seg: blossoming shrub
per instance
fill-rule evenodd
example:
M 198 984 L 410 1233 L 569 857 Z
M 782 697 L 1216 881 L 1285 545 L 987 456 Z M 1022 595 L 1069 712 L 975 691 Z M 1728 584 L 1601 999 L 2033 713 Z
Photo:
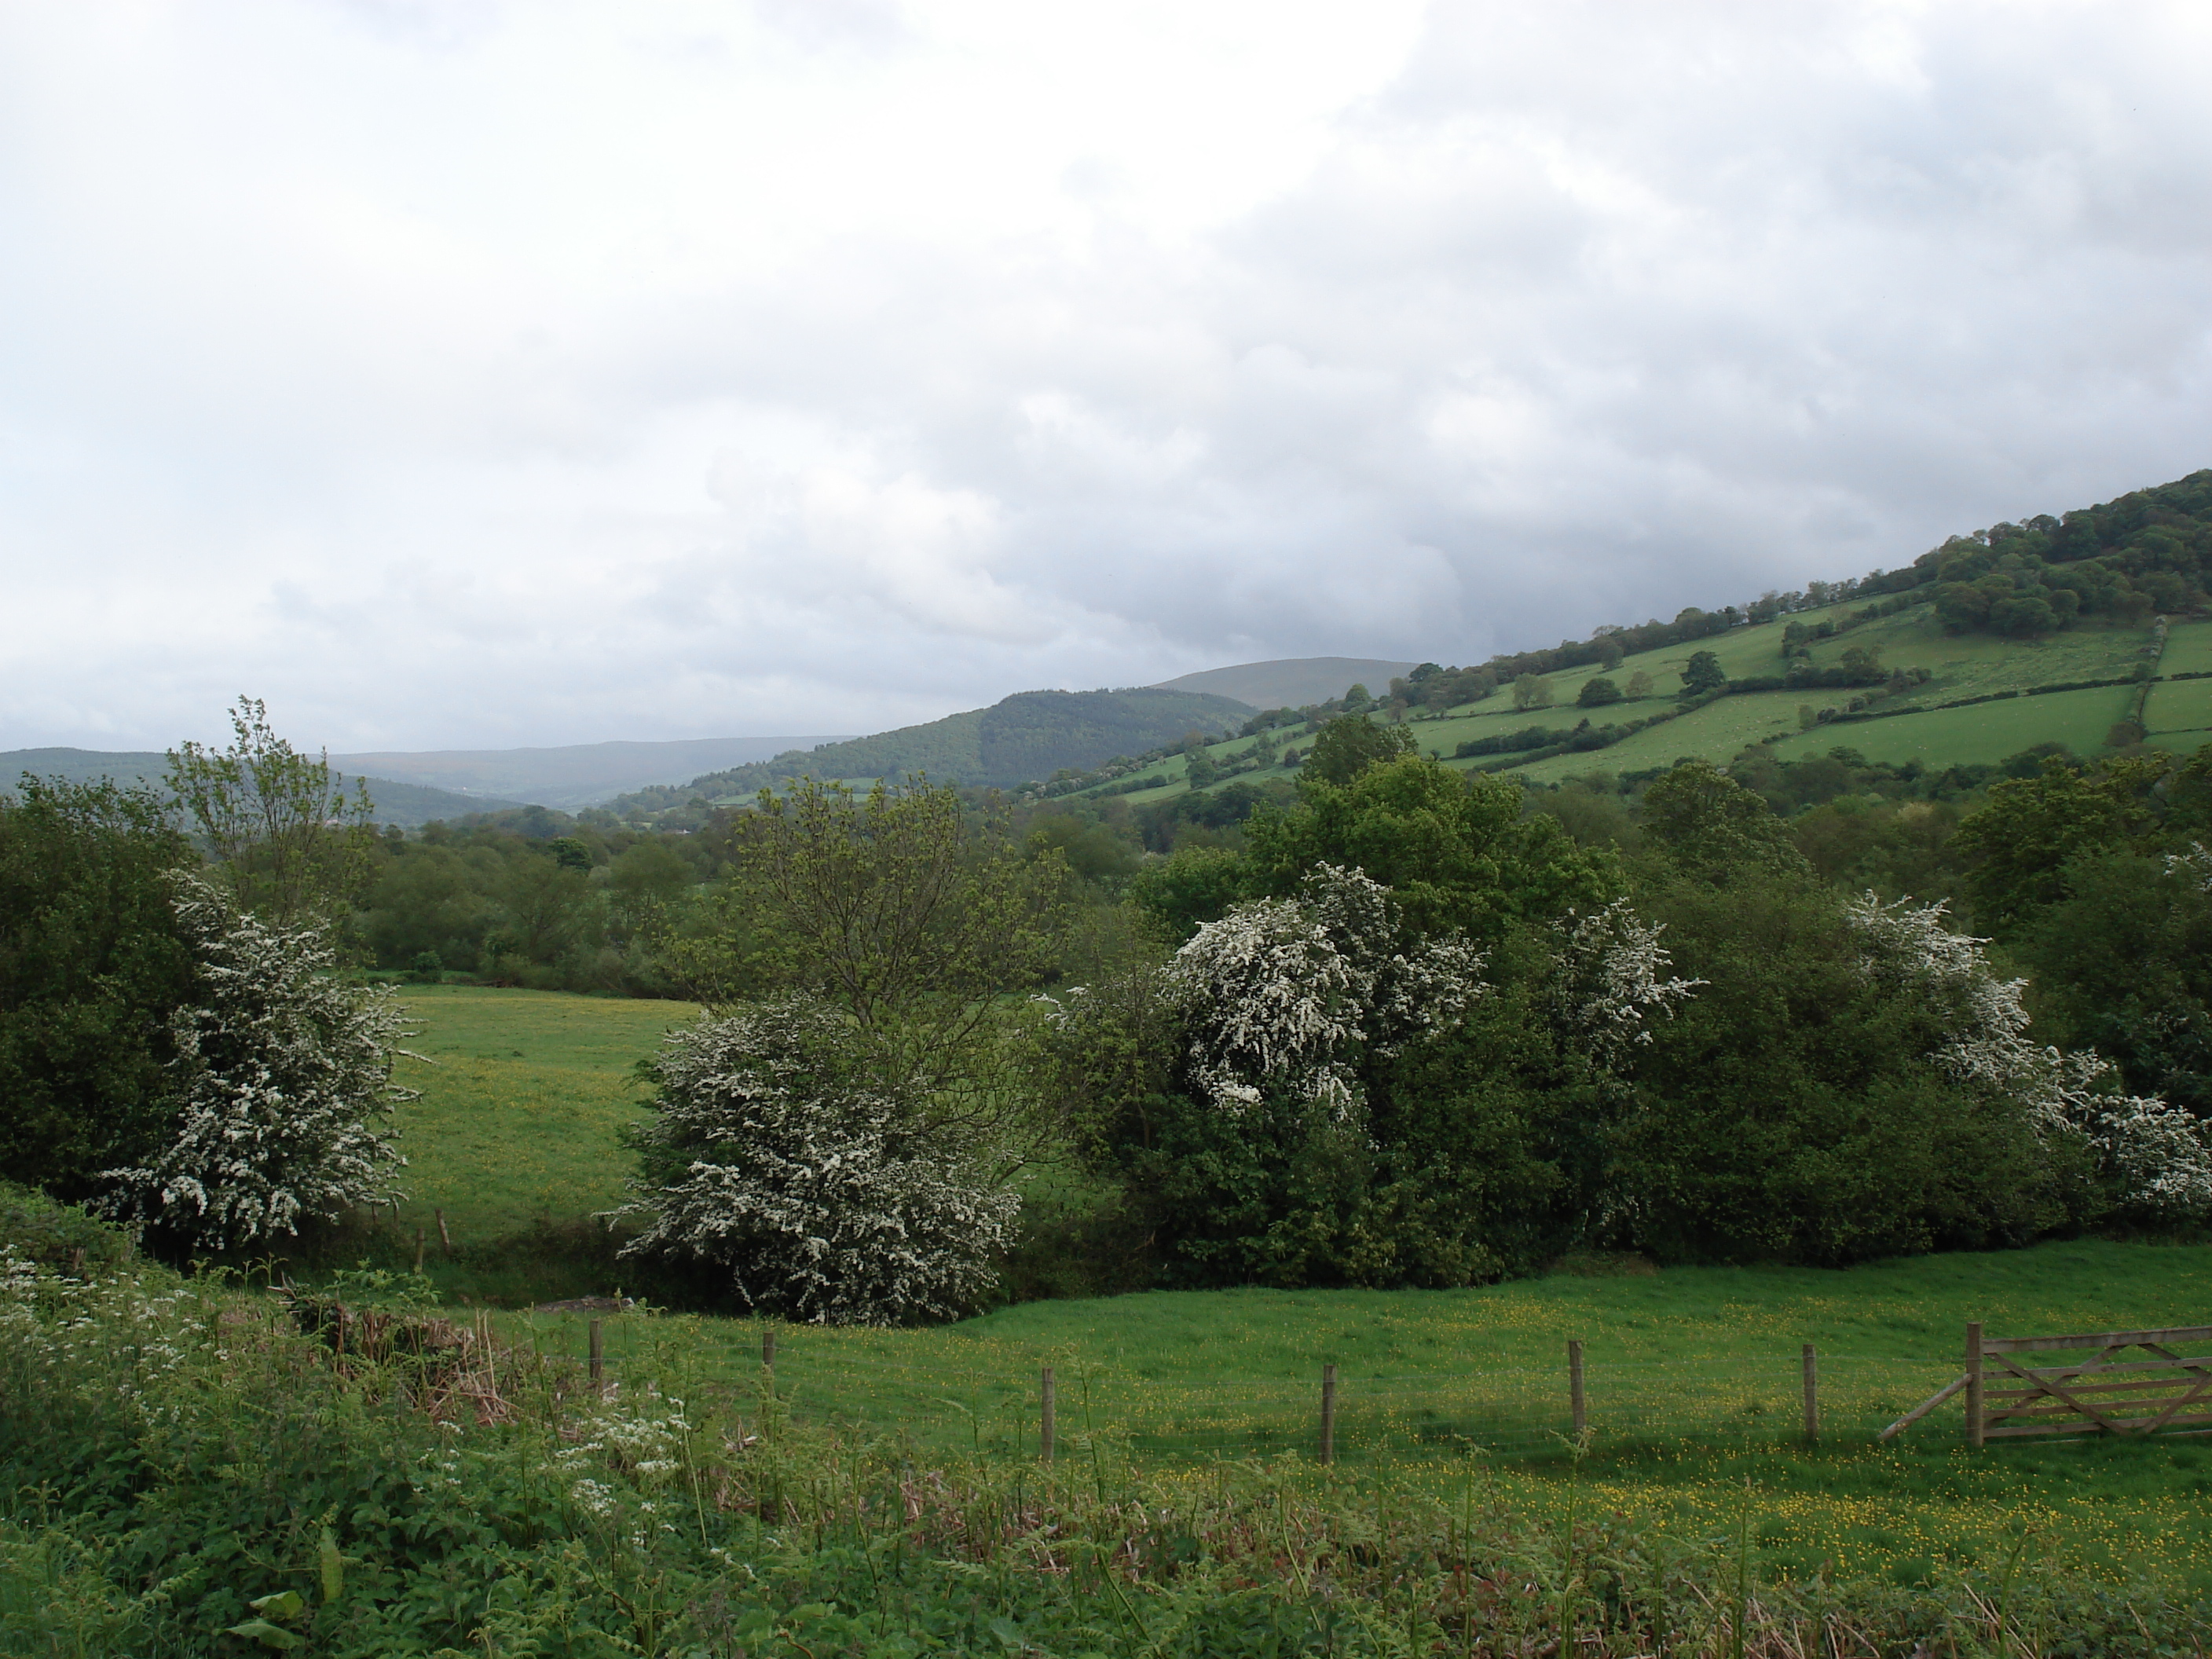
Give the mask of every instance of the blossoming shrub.
M 837 1008 L 799 995 L 738 1008 L 673 1033 L 647 1069 L 657 1086 L 654 1118 L 630 1137 L 642 1170 L 623 1212 L 647 1224 L 625 1253 L 672 1253 L 716 1265 L 744 1306 L 812 1323 L 887 1325 L 954 1316 L 970 1309 L 994 1282 L 993 1260 L 1006 1243 L 1020 1201 L 990 1167 L 990 1146 L 981 1129 L 926 1117 L 876 1079 L 860 1034 Z
M 2075 1138 L 2094 1151 L 2100 1173 L 2116 1206 L 2136 1218 L 2184 1222 L 2212 1212 L 2212 1154 L 2204 1127 L 2191 1114 L 2158 1097 L 2124 1095 L 2116 1070 L 2093 1051 L 2069 1053 L 2030 1040 L 2025 979 L 2001 979 L 1987 962 L 1984 939 L 1954 933 L 1945 924 L 1944 904 L 1882 903 L 1871 892 L 1845 906 L 1846 917 L 1858 934 L 1866 972 L 1904 994 L 1923 997 L 1937 1013 L 1943 1036 L 1932 1056 L 1936 1066 L 1965 1089 L 1996 1094 L 2016 1103 L 2027 1131 L 2045 1141 Z
M 1868 971 L 1866 932 L 1847 915 L 1844 902 L 1807 874 L 1746 863 L 1717 880 L 1701 873 L 1647 882 L 1643 900 L 1685 969 L 1705 982 L 1636 1051 L 1636 1102 L 1609 1139 L 1617 1239 L 1669 1260 L 1782 1260 L 1828 1265 L 1934 1249 L 2020 1243 L 2087 1216 L 2097 1205 L 2086 1147 L 2038 1133 L 2021 1098 L 2003 1088 L 1967 1086 L 1955 1070 L 1958 1008 L 1912 978 Z
M 1340 1121 L 1349 1121 L 1362 1106 L 1357 1069 L 1364 1054 L 1390 1058 L 1409 1042 L 1455 1025 L 1481 991 L 1482 953 L 1455 934 L 1426 940 L 1410 936 L 1389 889 L 1358 871 L 1323 863 L 1303 880 L 1297 899 L 1240 903 L 1220 921 L 1204 925 L 1175 955 L 1167 974 L 1186 1011 L 1187 1080 L 1200 1097 L 1232 1115 L 1259 1104 L 1269 1091 L 1316 1106 Z
M 195 1250 L 220 1250 L 295 1233 L 303 1217 L 336 1218 L 349 1206 L 383 1201 L 402 1158 L 382 1119 L 411 1093 L 392 1082 L 392 1059 L 406 1028 L 387 991 L 353 986 L 331 976 L 335 957 L 320 928 L 282 928 L 237 910 L 212 886 L 192 876 L 176 878 L 175 911 L 196 959 L 193 1000 L 171 1017 L 174 1125 L 165 1148 L 144 1164 L 102 1172 L 112 1187 L 100 1206 L 112 1217 L 142 1221 Z

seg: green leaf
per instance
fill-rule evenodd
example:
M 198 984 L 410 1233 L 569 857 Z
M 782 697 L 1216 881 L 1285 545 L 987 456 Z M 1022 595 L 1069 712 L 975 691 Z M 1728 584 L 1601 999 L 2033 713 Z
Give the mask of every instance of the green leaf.
M 304 1646 L 304 1638 L 296 1633 L 269 1623 L 263 1620 L 257 1619 L 227 1628 L 224 1633 L 246 1638 L 254 1640 L 269 1648 L 282 1650 L 295 1649 Z
M 344 1573 L 343 1559 L 331 1528 L 325 1527 L 321 1529 L 319 1546 L 319 1563 L 322 1598 L 325 1604 L 334 1601 L 343 1594 Z
M 248 1604 L 252 1609 L 267 1618 L 290 1620 L 297 1618 L 304 1609 L 304 1601 L 296 1591 L 287 1590 L 269 1595 L 250 1601 Z

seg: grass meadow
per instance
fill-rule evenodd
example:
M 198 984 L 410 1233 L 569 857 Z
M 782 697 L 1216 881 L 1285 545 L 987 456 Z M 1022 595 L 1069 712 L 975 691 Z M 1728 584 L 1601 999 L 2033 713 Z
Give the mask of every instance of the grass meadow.
M 1449 1498 L 1471 1484 L 1527 1510 L 1582 1500 L 1688 1537 L 1749 1527 L 1767 1574 L 1870 1574 L 1915 1584 L 1939 1565 L 1989 1565 L 2022 1547 L 2041 1562 L 2118 1582 L 2137 1571 L 2195 1590 L 2212 1590 L 2212 1449 L 2194 1438 L 1963 1447 L 1960 1410 L 1945 1407 L 1886 1445 L 1878 1430 L 1958 1374 L 1965 1320 L 1978 1316 L 1994 1336 L 2201 1322 L 2212 1304 L 2212 1249 L 2075 1241 L 2014 1253 L 1932 1256 L 1839 1271 L 1700 1267 L 1599 1278 L 1567 1274 L 1459 1291 L 1300 1291 L 1255 1289 L 1024 1304 L 934 1330 L 879 1331 L 777 1328 L 775 1382 L 795 1416 L 912 1444 L 915 1453 L 1036 1458 L 1040 1367 L 1056 1369 L 1060 1455 L 1079 1479 L 1094 1447 L 1201 1484 L 1223 1463 L 1282 1462 L 1388 1502 L 1394 1492 Z M 759 1379 L 762 1324 L 625 1315 L 604 1326 L 613 1374 L 676 1340 L 733 1386 Z M 507 1321 L 509 1339 L 553 1356 L 584 1352 L 580 1316 L 522 1316 Z M 1583 1341 L 1590 1435 L 1586 1455 L 1571 1456 L 1565 1341 Z M 1316 1468 L 1320 1366 L 1338 1366 L 1335 1467 Z M 1819 1349 L 1822 1440 L 1802 1442 L 1801 1344 Z
M 1034 1459 L 1039 1367 L 1056 1368 L 1064 1471 L 1093 1456 L 1134 1460 L 1173 1479 L 1203 1484 L 1217 1466 L 1262 1461 L 1387 1504 L 1398 1492 L 1448 1498 L 1473 1484 L 1520 1507 L 1590 1504 L 1689 1536 L 1749 1528 L 1765 1572 L 1873 1574 L 1913 1584 L 1940 1566 L 1998 1561 L 2017 1548 L 2039 1563 L 2117 1581 L 2132 1569 L 2212 1592 L 2212 1446 L 2191 1437 L 1963 1448 L 1959 1408 L 1949 1405 L 1886 1446 L 1875 1432 L 1957 1374 L 1966 1321 L 1978 1318 L 1993 1336 L 2212 1322 L 2212 1248 L 2075 1240 L 2016 1252 L 1924 1256 L 1838 1272 L 1758 1267 L 1649 1268 L 1596 1260 L 1544 1278 L 1455 1291 L 1241 1290 L 1022 1304 L 944 1328 L 893 1331 L 778 1327 L 775 1383 L 795 1415 L 931 1451 Z M 541 1218 L 570 1218 L 618 1202 L 625 1166 L 615 1133 L 643 1109 L 629 1072 L 688 1006 L 443 986 L 407 991 L 431 1065 L 410 1067 L 423 1097 L 403 1109 L 414 1194 L 402 1222 L 441 1206 L 463 1247 Z M 763 1327 L 757 1322 L 630 1312 L 604 1320 L 610 1369 L 616 1378 L 673 1344 L 729 1389 L 757 1385 Z M 495 1316 L 506 1340 L 552 1356 L 583 1356 L 586 1316 L 514 1309 Z M 1565 1342 L 1584 1343 L 1590 1443 L 1580 1462 L 1570 1456 Z M 1320 1367 L 1338 1366 L 1337 1465 L 1315 1467 Z M 1801 1443 L 1801 1346 L 1819 1351 L 1822 1441 Z
M 606 1209 L 621 1201 L 627 1160 L 616 1139 L 623 1125 L 643 1115 L 643 1096 L 630 1080 L 633 1066 L 653 1051 L 665 1030 L 693 1017 L 690 1005 L 462 986 L 410 986 L 399 992 L 416 1031 L 406 1045 L 423 1059 L 400 1060 L 396 1079 L 421 1094 L 398 1109 L 397 1120 L 409 1164 L 397 1219 L 403 1228 L 432 1224 L 434 1210 L 442 1209 L 457 1245 L 479 1244 L 523 1231 L 539 1218 L 566 1219 Z

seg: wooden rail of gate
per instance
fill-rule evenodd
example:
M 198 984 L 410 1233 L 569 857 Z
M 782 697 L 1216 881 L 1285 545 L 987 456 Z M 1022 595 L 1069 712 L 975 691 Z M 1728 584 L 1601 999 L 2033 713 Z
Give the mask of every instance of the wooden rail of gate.
M 1978 1322 L 1966 1324 L 1965 1374 L 1883 1430 L 1879 1438 L 1888 1440 L 1957 1393 L 1966 1395 L 1966 1440 L 1978 1449 L 1990 1438 L 2088 1434 L 2149 1434 L 2212 1430 L 2212 1354 L 2189 1356 L 2176 1350 L 2212 1343 L 2212 1326 L 2014 1338 L 1986 1338 Z M 2042 1367 L 2021 1364 L 2014 1354 L 2095 1350 L 2088 1360 Z M 2154 1357 L 2122 1361 L 2114 1357 L 2135 1348 Z

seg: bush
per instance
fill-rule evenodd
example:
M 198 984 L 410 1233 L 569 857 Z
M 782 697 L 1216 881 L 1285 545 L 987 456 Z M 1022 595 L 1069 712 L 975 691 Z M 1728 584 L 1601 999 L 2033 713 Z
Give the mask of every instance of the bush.
M 227 898 L 197 877 L 177 876 L 176 915 L 198 957 L 193 1002 L 171 1016 L 177 1118 L 166 1146 L 144 1164 L 102 1172 L 114 1186 L 100 1206 L 116 1217 L 145 1221 L 191 1249 L 220 1250 L 295 1233 L 303 1217 L 334 1218 L 353 1206 L 379 1204 L 390 1196 L 389 1173 L 404 1162 L 388 1135 L 371 1122 L 412 1094 L 391 1083 L 392 1064 L 404 1026 L 386 990 L 354 987 L 331 976 L 334 954 L 319 927 L 282 928 L 234 909 Z
M 0 1250 L 12 1249 L 20 1258 L 58 1273 L 82 1273 L 119 1267 L 134 1255 L 127 1232 L 76 1206 L 62 1204 L 35 1190 L 0 1181 Z
M 1019 1199 L 988 1166 L 991 1149 L 973 1125 L 925 1120 L 874 1075 L 859 1032 L 836 1008 L 813 998 L 794 996 L 708 1018 L 672 1035 L 645 1073 L 656 1085 L 655 1118 L 629 1136 L 641 1165 L 633 1201 L 618 1213 L 642 1220 L 645 1229 L 623 1253 L 684 1255 L 724 1268 L 742 1305 L 808 1323 L 891 1325 L 969 1312 L 996 1282 L 991 1262 L 1008 1242 Z

